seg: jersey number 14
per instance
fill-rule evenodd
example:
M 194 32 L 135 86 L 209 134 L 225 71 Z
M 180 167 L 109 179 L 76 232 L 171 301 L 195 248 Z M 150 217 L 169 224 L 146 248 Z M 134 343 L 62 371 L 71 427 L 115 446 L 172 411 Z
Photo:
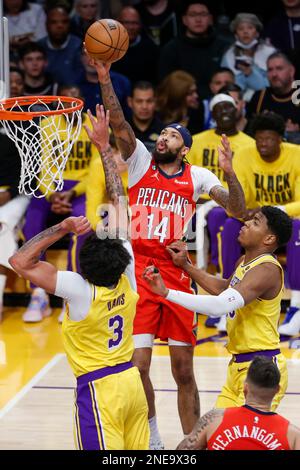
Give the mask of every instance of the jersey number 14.
M 168 227 L 169 219 L 167 216 L 163 217 L 159 224 L 154 227 L 153 225 L 154 219 L 154 215 L 156 214 L 152 214 L 148 215 L 148 232 L 147 237 L 148 239 L 159 238 L 160 243 L 163 243 L 166 238 L 168 234 Z

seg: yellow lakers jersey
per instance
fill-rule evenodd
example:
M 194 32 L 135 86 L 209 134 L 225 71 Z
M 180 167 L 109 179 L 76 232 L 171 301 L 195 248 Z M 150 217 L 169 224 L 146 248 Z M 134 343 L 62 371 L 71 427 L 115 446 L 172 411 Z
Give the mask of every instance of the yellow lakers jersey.
M 127 276 L 123 274 L 120 279 L 117 286 L 113 289 L 91 285 L 93 293 L 93 297 L 90 309 L 85 319 L 78 321 L 74 321 L 70 320 L 67 307 L 67 313 L 64 318 L 62 326 L 62 334 L 64 346 L 70 365 L 76 377 L 89 372 L 109 366 L 114 366 L 131 360 L 134 348 L 132 336 L 133 328 L 133 322 L 136 310 L 136 306 L 139 296 L 131 287 Z
M 92 159 L 99 158 L 99 153 L 96 147 L 90 140 L 85 129 L 82 125 L 78 138 L 74 143 L 71 149 L 63 174 L 63 180 L 74 180 L 80 182 L 73 188 L 78 196 L 86 191 L 86 184 L 85 180 L 88 174 L 89 166 Z M 53 152 L 52 147 L 49 147 L 48 141 L 51 140 L 51 136 L 56 128 L 60 128 L 59 137 L 61 141 L 67 141 L 66 122 L 64 116 L 56 116 L 51 118 L 54 122 L 50 125 L 51 121 L 47 118 L 41 121 L 42 133 L 42 137 L 45 141 L 45 146 L 42 139 L 42 158 L 50 164 L 51 159 L 49 160 L 48 156 L 49 152 Z M 91 125 L 85 113 L 82 113 L 82 122 L 90 127 Z M 45 167 L 42 171 L 55 171 L 54 167 L 49 168 Z M 41 184 L 40 189 L 44 194 L 46 188 Z M 52 191 L 54 191 L 54 185 L 50 185 Z M 44 180 L 48 182 L 48 177 Z
M 229 340 L 227 346 L 227 351 L 233 354 L 252 352 L 263 350 L 272 350 L 279 347 L 279 335 L 277 330 L 280 316 L 282 293 L 284 284 L 283 279 L 283 271 L 279 262 L 270 254 L 266 254 L 260 256 L 245 264 L 241 263 L 234 272 L 230 283 L 230 287 L 234 288 L 244 277 L 250 270 L 262 263 L 271 263 L 276 265 L 280 268 L 282 277 L 282 287 L 279 293 L 274 299 L 266 300 L 258 298 L 242 308 L 227 314 L 227 331 Z
M 211 129 L 200 133 L 193 136 L 193 144 L 187 156 L 188 160 L 191 164 L 206 168 L 214 173 L 220 180 L 222 184 L 226 189 L 228 188 L 223 171 L 219 166 L 218 159 L 218 148 L 221 144 L 221 135 L 215 133 L 215 129 Z M 236 134 L 228 137 L 234 158 L 237 150 L 254 142 L 253 139 L 244 133 L 240 131 Z M 209 198 L 206 194 L 204 198 Z M 202 194 L 200 198 L 203 198 Z
M 293 217 L 300 217 L 300 146 L 288 143 L 281 143 L 279 158 L 271 163 L 265 162 L 261 157 L 257 149 L 255 144 L 238 150 L 233 160 L 233 164 L 235 171 L 244 191 L 246 202 L 246 206 L 250 209 L 265 205 L 269 205 L 276 206 L 280 205 L 284 206 L 287 214 Z

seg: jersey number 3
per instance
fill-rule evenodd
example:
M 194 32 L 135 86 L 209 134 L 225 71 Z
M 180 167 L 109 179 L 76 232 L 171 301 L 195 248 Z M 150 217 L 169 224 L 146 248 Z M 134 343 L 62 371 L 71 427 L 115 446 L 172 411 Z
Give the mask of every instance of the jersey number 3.
M 110 318 L 108 324 L 110 330 L 113 330 L 113 335 L 114 337 L 108 341 L 108 348 L 110 349 L 118 347 L 122 340 L 123 336 L 123 331 L 124 321 L 122 316 L 118 315 L 115 316 Z

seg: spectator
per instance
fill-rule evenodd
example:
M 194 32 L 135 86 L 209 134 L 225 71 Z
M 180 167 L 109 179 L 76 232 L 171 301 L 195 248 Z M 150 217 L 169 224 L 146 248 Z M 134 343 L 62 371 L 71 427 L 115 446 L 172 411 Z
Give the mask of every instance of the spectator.
M 58 84 L 54 82 L 50 75 L 45 72 L 47 65 L 47 59 L 45 51 L 42 46 L 36 43 L 29 43 L 20 50 L 20 66 L 25 75 L 24 95 L 30 95 L 34 96 L 43 95 L 57 95 Z
M 17 50 L 30 41 L 36 41 L 42 38 L 46 35 L 46 16 L 42 7 L 42 6 L 35 3 L 31 3 L 26 0 L 4 0 L 4 13 L 8 20 L 8 25 L 10 41 L 10 45 L 12 48 Z
M 86 32 L 90 25 L 96 21 L 99 17 L 99 2 L 96 0 L 75 0 L 74 5 L 75 14 L 71 17 L 70 28 L 70 33 L 78 37 L 83 40 Z
M 79 82 L 80 89 L 85 102 L 85 110 L 90 109 L 93 113 L 97 104 L 102 104 L 102 100 L 101 91 L 99 86 L 97 74 L 92 66 L 89 65 L 89 57 L 83 52 L 81 55 L 81 61 L 83 65 L 84 73 Z M 113 71 L 110 71 L 110 77 L 115 88 L 118 99 L 126 116 L 129 117 L 130 113 L 127 100 L 131 93 L 131 84 L 128 78 L 123 75 Z
M 213 26 L 213 18 L 207 5 L 205 2 L 193 0 L 184 4 L 184 11 L 182 16 L 182 20 L 186 29 L 183 35 L 173 39 L 162 48 L 159 63 L 159 78 L 162 79 L 167 75 L 174 71 L 179 69 L 187 72 L 194 76 L 197 82 L 198 92 L 201 99 L 206 98 L 209 94 L 209 82 L 212 75 L 217 69 L 220 64 L 222 56 L 229 44 L 227 40 L 217 36 Z
M 248 122 L 246 116 L 246 104 L 244 99 L 243 98 L 243 94 L 242 90 L 238 85 L 233 83 L 234 84 L 229 84 L 220 89 L 220 93 L 228 94 L 230 96 L 234 99 L 236 106 L 236 115 L 237 121 L 236 126 L 238 131 L 243 131 L 246 127 Z
M 276 48 L 287 53 L 292 50 L 300 50 L 300 0 L 282 0 L 283 6 L 282 12 L 271 19 L 267 25 L 265 31 L 265 36 L 272 44 Z
M 14 143 L 7 135 L 5 129 L 0 125 L 0 146 L 1 150 L 0 167 L 0 321 L 1 323 L 3 308 L 3 297 L 8 271 L 11 267 L 8 262 L 8 258 L 13 255 L 17 248 L 17 240 L 18 230 L 27 207 L 29 203 L 29 197 L 19 194 L 18 188 L 21 170 L 21 163 L 18 151 Z M 10 81 L 11 97 L 23 96 L 24 81 L 24 77 L 21 70 L 15 68 L 10 70 Z
M 122 8 L 118 17 L 118 21 L 120 21 L 128 31 L 129 39 L 129 48 L 122 59 L 112 64 L 112 70 L 122 74 L 129 78 L 132 83 L 142 80 L 147 80 L 154 84 L 157 80 L 157 65 L 159 53 L 159 49 L 145 33 L 142 29 L 142 25 L 139 13 L 135 8 L 128 6 Z
M 177 122 L 186 127 L 188 127 L 190 132 L 193 133 L 201 131 L 203 127 L 203 123 L 201 119 L 203 114 L 199 108 L 199 102 L 196 82 L 194 77 L 190 74 L 182 70 L 178 70 L 171 73 L 163 79 L 157 88 L 157 107 L 160 117 L 164 124 L 168 124 L 173 122 Z
M 203 126 L 203 130 L 211 129 L 216 127 L 216 123 L 212 117 L 210 109 L 210 102 L 213 97 L 220 92 L 220 89 L 226 85 L 233 84 L 235 79 L 234 74 L 230 69 L 223 67 L 219 67 L 212 75 L 209 84 L 210 93 L 208 98 L 203 99 L 202 103 L 204 108 L 203 112 L 204 112 L 203 122 L 204 122 Z
M 247 118 L 249 119 L 255 114 L 261 113 L 265 110 L 269 111 L 273 111 L 281 115 L 284 119 L 286 123 L 285 132 L 285 137 L 292 142 L 299 143 L 300 107 L 293 104 L 292 97 L 294 92 L 293 83 L 295 79 L 295 68 L 287 56 L 280 52 L 275 52 L 267 59 L 267 73 L 270 84 L 269 87 L 255 93 L 252 98 L 247 107 Z
M 234 166 L 245 194 L 247 209 L 250 210 L 249 216 L 253 215 L 253 211 L 266 204 L 279 207 L 293 218 L 293 235 L 287 246 L 287 277 L 289 286 L 292 290 L 291 299 L 291 306 L 287 314 L 285 328 L 279 333 L 296 334 L 299 330 L 297 324 L 289 323 L 292 318 L 293 314 L 300 312 L 300 278 L 298 274 L 298 269 L 300 262 L 299 238 L 300 230 L 300 196 L 299 192 L 300 170 L 300 146 L 283 142 L 284 128 L 284 121 L 281 116 L 272 112 L 266 112 L 257 116 L 252 123 L 252 130 L 256 142 L 237 151 L 234 160 Z M 236 219 L 228 218 L 225 222 L 220 236 L 223 273 L 224 278 L 230 277 L 241 254 L 241 248 L 237 239 L 242 223 Z M 219 330 L 223 329 L 225 325 L 219 325 Z
M 269 85 L 266 72 L 267 68 L 266 63 L 267 59 L 275 50 L 275 48 L 264 43 L 259 37 L 263 26 L 256 15 L 249 13 L 238 13 L 231 24 L 231 29 L 235 35 L 236 41 L 228 50 L 224 55 L 221 64 L 222 66 L 230 68 L 235 73 L 235 81 L 242 89 L 244 93 L 244 97 L 248 102 L 255 91 L 263 89 Z
M 54 6 L 47 11 L 47 27 L 48 35 L 40 40 L 39 44 L 45 49 L 48 59 L 48 63 L 46 71 L 52 75 L 59 84 L 77 84 L 83 73 L 83 68 L 80 59 L 80 54 L 82 43 L 80 39 L 70 33 L 70 21 L 67 9 L 63 6 Z
M 142 0 L 137 6 L 138 11 L 139 11 L 144 28 L 150 39 L 158 46 L 162 46 L 168 42 L 168 41 L 177 36 L 178 30 L 177 19 L 172 0 Z
M 150 82 L 144 81 L 139 81 L 133 87 L 132 96 L 127 99 L 132 112 L 132 116 L 129 122 L 135 134 L 136 138 L 143 142 L 148 151 L 151 152 L 154 150 L 156 141 L 161 132 L 164 127 L 163 123 L 160 120 L 155 113 L 156 103 L 154 87 Z

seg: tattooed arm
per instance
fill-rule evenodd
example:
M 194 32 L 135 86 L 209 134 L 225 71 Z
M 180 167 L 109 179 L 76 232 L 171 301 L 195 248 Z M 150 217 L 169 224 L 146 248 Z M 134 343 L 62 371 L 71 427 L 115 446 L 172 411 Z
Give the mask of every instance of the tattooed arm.
M 110 111 L 105 112 L 103 105 L 96 105 L 96 115 L 97 119 L 96 121 L 90 112 L 88 113 L 92 127 L 92 130 L 85 124 L 85 128 L 92 142 L 97 143 L 97 147 L 99 151 L 103 166 L 105 177 L 106 188 L 108 199 L 112 202 L 113 206 L 109 203 L 107 207 L 108 211 L 108 231 L 116 236 L 127 239 L 128 231 L 128 218 L 126 197 L 122 181 L 117 168 L 112 149 L 109 143 L 109 133 Z
M 207 447 L 207 443 L 210 437 L 215 431 L 222 421 L 224 413 L 224 409 L 212 409 L 198 420 L 192 432 L 178 445 L 177 450 L 205 450 Z
M 110 124 L 113 130 L 117 145 L 121 153 L 124 160 L 126 160 L 131 156 L 135 149 L 136 145 L 136 137 L 129 123 L 125 119 L 122 108 L 120 104 L 113 88 L 109 73 L 110 65 L 109 63 L 102 63 L 94 59 L 90 59 L 90 64 L 96 68 L 101 89 L 102 97 L 105 109 L 110 111 Z
M 228 191 L 221 186 L 214 186 L 209 193 L 210 197 L 223 207 L 233 216 L 239 218 L 244 218 L 246 215 L 246 206 L 244 192 L 237 178 L 232 166 L 232 153 L 228 139 L 225 134 L 222 134 L 222 141 L 221 141 L 223 148 L 218 146 L 219 156 L 219 166 L 223 169 L 226 181 L 228 185 Z
M 103 105 L 96 105 L 96 115 L 97 119 L 96 121 L 89 110 L 88 115 L 92 126 L 92 130 L 86 125 L 84 125 L 86 131 L 91 141 L 95 144 L 99 151 L 103 166 L 105 175 L 106 189 L 109 200 L 118 205 L 120 197 L 126 197 L 121 178 L 118 172 L 112 149 L 109 143 L 109 133 L 110 113 L 109 109 L 106 114 Z
M 50 263 L 39 260 L 41 256 L 47 248 L 71 231 L 77 235 L 83 235 L 91 230 L 90 223 L 83 215 L 79 217 L 71 217 L 67 218 L 60 223 L 45 230 L 31 239 L 20 248 L 14 255 L 9 258 L 9 262 L 12 267 L 19 275 L 32 282 L 36 285 L 46 290 L 50 293 L 55 293 L 57 274 L 57 268 Z

